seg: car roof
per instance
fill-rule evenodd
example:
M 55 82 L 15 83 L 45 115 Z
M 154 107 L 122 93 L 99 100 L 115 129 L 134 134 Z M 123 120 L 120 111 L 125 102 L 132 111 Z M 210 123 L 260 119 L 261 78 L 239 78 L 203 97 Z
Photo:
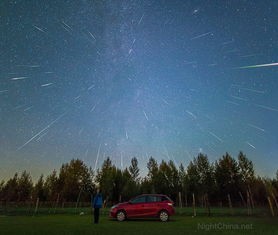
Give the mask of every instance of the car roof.
M 167 196 L 163 194 L 142 194 L 135 197 L 144 196 Z

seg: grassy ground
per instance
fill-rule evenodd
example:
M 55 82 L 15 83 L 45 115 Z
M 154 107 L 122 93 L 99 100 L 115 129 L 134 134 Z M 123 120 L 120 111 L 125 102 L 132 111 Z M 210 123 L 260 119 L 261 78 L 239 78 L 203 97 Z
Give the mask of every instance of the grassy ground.
M 240 216 L 212 217 L 198 216 L 193 218 L 190 216 L 173 216 L 170 221 L 166 223 L 159 222 L 158 220 L 149 219 L 143 220 L 131 220 L 120 223 L 105 216 L 101 216 L 100 223 L 96 225 L 92 223 L 92 216 L 88 215 L 81 216 L 79 215 L 39 215 L 37 216 L 0 216 L 0 234 L 41 234 L 83 234 L 81 235 L 90 234 L 96 235 L 101 234 L 110 234 L 114 235 L 121 234 L 126 234 L 130 235 L 135 234 L 142 234 L 146 235 L 151 234 L 157 234 L 161 235 L 166 234 L 223 234 L 262 234 L 266 235 L 271 234 L 278 234 L 278 228 L 277 217 L 273 218 L 269 217 L 246 217 Z M 214 228 L 209 229 L 209 226 L 213 226 L 215 223 L 220 227 L 213 229 Z M 240 227 L 243 223 L 244 227 Z
M 88 214 L 92 213 L 90 207 L 74 208 L 63 208 L 59 207 L 55 208 L 47 207 L 39 207 L 36 214 L 41 215 L 61 214 L 74 215 L 78 214 L 82 212 Z M 248 216 L 247 208 L 234 208 L 231 210 L 227 207 L 211 207 L 211 216 Z M 27 215 L 31 216 L 34 215 L 35 207 L 11 206 L 7 207 L 0 207 L 0 215 L 11 215 L 15 216 L 22 215 Z M 271 216 L 269 208 L 265 207 L 258 207 L 253 210 L 252 213 L 253 216 L 262 217 Z M 193 215 L 193 207 L 185 207 L 183 208 L 176 208 L 176 215 L 189 216 Z M 207 216 L 207 211 L 205 208 L 197 207 L 196 212 L 197 216 Z M 101 211 L 102 215 L 108 215 L 110 208 L 102 208 Z

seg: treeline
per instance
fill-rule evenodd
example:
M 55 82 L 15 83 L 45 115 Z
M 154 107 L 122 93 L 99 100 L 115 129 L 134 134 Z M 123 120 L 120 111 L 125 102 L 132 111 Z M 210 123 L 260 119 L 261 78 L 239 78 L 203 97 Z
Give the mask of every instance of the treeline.
M 252 161 L 247 158 L 241 151 L 236 160 L 227 153 L 215 162 L 210 162 L 206 155 L 200 154 L 191 161 L 187 167 L 182 164 L 177 167 L 173 161 L 162 161 L 159 163 L 151 156 L 147 164 L 148 174 L 144 177 L 140 177 L 140 171 L 137 158 L 133 158 L 129 167 L 123 170 L 115 166 L 109 158 L 104 161 L 101 168 L 94 172 L 91 167 L 86 166 L 85 163 L 78 159 L 73 159 L 69 163 L 63 164 L 58 172 L 55 170 L 49 175 L 45 177 L 41 175 L 37 182 L 33 183 L 31 176 L 25 171 L 20 175 L 16 174 L 9 180 L 0 182 L 0 199 L 2 202 L 39 200 L 40 201 L 72 202 L 81 201 L 90 201 L 92 195 L 95 191 L 97 186 L 101 188 L 104 197 L 107 203 L 111 204 L 122 201 L 126 201 L 139 194 L 146 193 L 157 193 L 166 194 L 174 200 L 177 204 L 188 205 L 192 203 L 193 193 L 197 206 L 209 201 L 210 205 L 228 205 L 230 199 L 234 205 L 245 206 L 248 202 L 254 206 L 262 206 L 268 203 L 269 197 L 277 206 L 278 188 L 278 170 L 275 179 L 263 178 L 255 174 Z

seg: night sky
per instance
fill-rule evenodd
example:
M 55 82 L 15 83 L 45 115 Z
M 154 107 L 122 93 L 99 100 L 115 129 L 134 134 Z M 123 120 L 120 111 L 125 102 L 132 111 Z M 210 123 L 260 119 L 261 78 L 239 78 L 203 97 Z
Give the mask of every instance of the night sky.
M 200 152 L 207 154 L 212 163 L 228 151 L 235 158 L 241 149 L 253 161 L 258 174 L 273 177 L 278 167 L 278 78 L 278 51 L 278 1 L 243 1 L 220 1 L 132 0 L 26 1 L 6 1 L 0 2 L 0 161 L 0 177 L 4 179 L 25 169 L 36 178 L 42 173 L 48 174 L 73 158 L 80 158 L 95 169 L 101 166 L 103 159 L 109 156 L 118 167 L 125 168 L 135 155 L 138 159 L 142 175 L 146 173 L 147 159 L 152 156 L 158 160 L 173 160 L 178 166 L 181 162 L 186 165 Z M 270 66 L 241 68 L 242 66 L 269 64 Z

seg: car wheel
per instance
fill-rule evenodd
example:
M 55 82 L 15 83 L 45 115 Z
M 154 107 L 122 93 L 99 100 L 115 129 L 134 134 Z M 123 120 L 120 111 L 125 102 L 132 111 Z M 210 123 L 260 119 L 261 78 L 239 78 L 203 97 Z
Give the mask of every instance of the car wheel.
M 126 219 L 126 215 L 125 215 L 124 211 L 118 211 L 116 215 L 117 220 L 121 222 L 125 220 Z
M 167 211 L 164 210 L 159 213 L 159 217 L 162 222 L 167 222 L 169 219 L 169 215 Z

